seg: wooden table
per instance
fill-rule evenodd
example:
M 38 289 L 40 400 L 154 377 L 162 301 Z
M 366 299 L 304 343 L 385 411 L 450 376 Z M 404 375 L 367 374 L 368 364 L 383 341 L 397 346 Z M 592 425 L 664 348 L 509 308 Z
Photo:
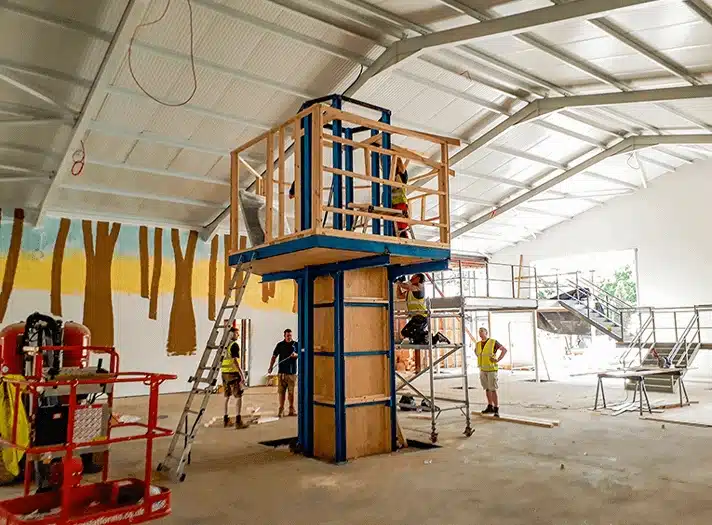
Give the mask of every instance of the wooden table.
M 648 412 L 652 414 L 652 410 L 645 385 L 645 378 L 653 376 L 667 376 L 678 377 L 680 401 L 680 406 L 683 406 L 683 394 L 689 405 L 689 398 L 683 380 L 683 375 L 686 369 L 682 368 L 656 368 L 654 369 L 648 369 L 626 370 L 600 372 L 597 374 L 598 378 L 594 410 L 598 409 L 599 391 L 602 399 L 603 408 L 606 408 L 606 403 L 603 382 L 603 378 L 628 379 L 632 380 L 637 383 L 634 392 L 633 403 L 636 399 L 636 394 L 639 394 L 639 405 L 640 415 L 643 416 L 643 399 L 644 397 Z

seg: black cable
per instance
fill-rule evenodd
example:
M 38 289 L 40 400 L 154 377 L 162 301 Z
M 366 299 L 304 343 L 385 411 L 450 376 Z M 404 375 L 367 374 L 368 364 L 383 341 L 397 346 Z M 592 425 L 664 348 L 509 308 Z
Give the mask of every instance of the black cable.
M 167 0 L 165 8 L 159 17 L 152 21 L 138 25 L 133 32 L 128 49 L 128 65 L 130 74 L 139 89 L 147 96 L 159 104 L 170 107 L 179 107 L 188 104 L 194 96 L 197 90 L 197 77 L 195 64 L 194 47 L 194 31 L 193 12 L 191 0 L 185 0 L 187 4 L 189 13 L 190 56 L 191 68 L 193 80 L 193 87 L 188 97 L 183 101 L 176 103 L 165 102 L 148 92 L 141 84 L 134 73 L 132 61 L 132 51 L 134 42 L 137 34 L 140 29 L 159 23 L 165 16 L 173 0 Z
M 341 96 L 344 96 L 347 91 L 356 84 L 361 77 L 364 71 L 364 66 L 362 63 L 360 66 L 360 71 L 358 75 L 354 81 L 341 93 Z

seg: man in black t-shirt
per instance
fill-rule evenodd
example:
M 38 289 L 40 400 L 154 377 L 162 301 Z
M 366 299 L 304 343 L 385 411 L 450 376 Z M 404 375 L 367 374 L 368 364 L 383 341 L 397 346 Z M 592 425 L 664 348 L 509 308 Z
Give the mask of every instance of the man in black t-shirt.
M 294 392 L 296 384 L 297 364 L 298 355 L 297 352 L 297 342 L 292 339 L 292 332 L 289 328 L 284 331 L 284 340 L 279 342 L 274 349 L 268 372 L 270 375 L 278 358 L 278 381 L 279 405 L 278 418 L 283 416 L 285 400 L 285 396 L 288 392 L 289 406 L 289 416 L 295 416 L 296 412 L 294 402 Z

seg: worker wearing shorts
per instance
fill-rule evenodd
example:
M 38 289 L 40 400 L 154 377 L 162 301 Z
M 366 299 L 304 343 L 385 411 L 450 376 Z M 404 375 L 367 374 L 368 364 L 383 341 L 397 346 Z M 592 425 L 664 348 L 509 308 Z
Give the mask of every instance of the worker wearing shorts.
M 224 390 L 225 399 L 224 412 L 224 426 L 228 427 L 231 423 L 228 413 L 229 399 L 234 396 L 236 403 L 236 413 L 235 424 L 236 428 L 244 428 L 245 426 L 241 417 L 242 399 L 245 383 L 245 379 L 240 364 L 240 348 L 237 339 L 239 333 L 237 328 L 233 327 L 230 331 L 230 341 L 223 357 L 221 368 L 222 379 Z
M 498 392 L 498 363 L 503 359 L 507 352 L 507 349 L 497 341 L 488 337 L 488 330 L 483 327 L 479 329 L 480 341 L 476 343 L 475 352 L 480 372 L 480 383 L 486 394 L 488 404 L 486 409 L 481 412 L 484 414 L 493 414 L 494 417 L 499 417 Z M 496 354 L 500 352 L 499 356 Z
M 278 386 L 279 404 L 278 417 L 283 417 L 285 398 L 289 399 L 289 416 L 295 416 L 296 412 L 294 402 L 294 395 L 296 383 L 297 371 L 297 361 L 298 357 L 297 348 L 297 342 L 292 339 L 292 332 L 289 328 L 284 331 L 284 339 L 277 344 L 273 352 L 268 372 L 271 374 L 276 361 L 278 365 Z

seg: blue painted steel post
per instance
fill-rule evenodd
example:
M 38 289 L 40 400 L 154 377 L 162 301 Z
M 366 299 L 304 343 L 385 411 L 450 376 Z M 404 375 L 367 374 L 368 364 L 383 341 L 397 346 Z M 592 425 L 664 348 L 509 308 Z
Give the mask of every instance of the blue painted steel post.
M 373 152 L 371 155 L 371 177 L 380 178 L 380 164 L 379 160 L 380 154 Z M 372 182 L 371 204 L 374 206 L 380 206 L 380 183 Z M 372 221 L 372 233 L 376 235 L 381 235 L 381 228 L 380 219 L 373 218 Z M 379 133 L 377 129 L 371 129 L 371 136 L 375 136 Z
M 313 455 L 313 372 L 313 296 L 314 278 L 309 268 L 305 268 L 299 281 L 298 311 L 299 333 L 299 346 L 300 350 L 298 366 L 299 398 L 299 430 L 298 439 L 303 452 L 307 456 Z
M 396 450 L 398 445 L 397 440 L 396 381 L 396 362 L 394 332 L 395 328 L 394 305 L 394 288 L 393 283 L 389 278 L 387 282 L 389 289 L 389 294 L 388 311 L 390 339 L 388 352 L 389 360 L 389 372 L 390 404 L 391 436 L 392 450 Z
M 382 205 L 387 208 L 392 208 L 392 202 L 391 197 L 392 187 L 388 185 L 383 185 Z M 383 178 L 386 179 L 390 177 L 392 158 L 388 155 L 382 154 Z M 393 221 L 384 221 L 384 235 L 389 236 L 394 236 L 395 232 L 394 223 Z M 391 134 L 387 132 L 383 132 L 382 147 L 385 149 L 391 149 Z M 389 113 L 384 111 L 379 121 L 390 125 L 391 119 Z
M 301 119 L 303 134 L 301 141 L 301 215 L 301 230 L 309 230 L 312 226 L 312 180 L 311 176 L 312 166 L 312 157 L 311 153 L 312 145 L 312 115 L 307 115 Z
M 342 175 L 334 173 L 332 179 L 333 204 L 335 208 L 341 209 L 343 207 L 342 188 Z M 337 142 L 332 142 L 332 167 L 336 169 L 343 169 L 342 145 Z M 339 118 L 332 121 L 332 133 L 334 137 L 342 137 L 342 122 Z M 343 214 L 332 214 L 333 220 L 333 225 L 334 229 L 343 230 Z M 336 109 L 342 109 L 342 101 L 340 97 L 334 97 L 332 100 L 332 106 Z
M 353 202 L 354 196 L 353 178 L 349 177 L 345 177 L 344 183 L 345 185 L 345 199 L 344 208 L 348 208 L 348 205 Z M 353 158 L 354 150 L 353 146 L 347 145 L 344 148 L 345 159 L 344 160 L 344 168 L 346 171 L 353 172 L 354 166 L 354 162 Z M 345 220 L 346 224 L 346 230 L 350 230 L 353 228 L 354 216 L 347 215 Z M 344 137 L 349 140 L 353 140 L 353 131 L 349 128 L 344 128 Z
M 345 389 L 345 365 L 344 342 L 344 272 L 338 272 L 333 275 L 334 287 L 334 366 L 335 380 L 334 399 L 335 433 L 335 461 L 338 463 L 346 461 L 346 422 Z
M 298 298 L 298 393 L 298 441 L 302 450 L 306 450 L 306 443 L 308 439 L 306 435 L 307 428 L 305 418 L 307 413 L 306 406 L 307 402 L 305 380 L 305 373 L 306 347 L 305 349 L 306 336 L 302 322 L 305 314 L 304 294 L 305 280 L 303 276 L 295 280 L 295 285 L 297 286 Z

